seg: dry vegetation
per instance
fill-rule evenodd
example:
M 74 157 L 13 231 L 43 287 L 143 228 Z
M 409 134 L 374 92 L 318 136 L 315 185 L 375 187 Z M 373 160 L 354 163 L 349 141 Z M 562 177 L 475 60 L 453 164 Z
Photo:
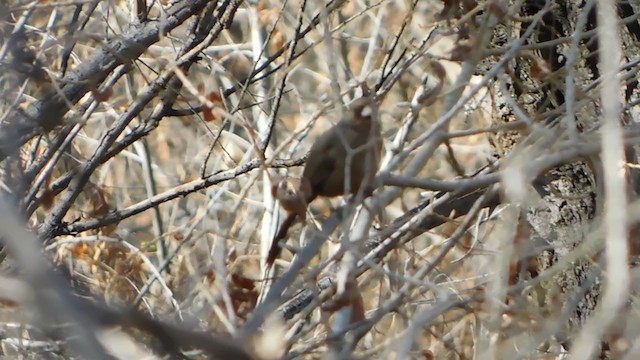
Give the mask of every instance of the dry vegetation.
M 92 358 L 332 359 L 363 358 L 458 359 L 555 358 L 561 349 L 554 337 L 568 322 L 567 302 L 579 302 L 563 288 L 540 285 L 580 257 L 595 257 L 602 244 L 578 252 L 541 276 L 526 220 L 532 189 L 547 169 L 598 153 L 598 136 L 577 139 L 548 126 L 544 112 L 506 125 L 498 120 L 491 73 L 503 75 L 500 59 L 511 60 L 523 44 L 517 39 L 489 47 L 492 30 L 486 23 L 521 21 L 518 9 L 499 2 L 409 0 L 387 1 L 293 1 L 114 0 L 106 1 L 0 1 L 0 154 L 2 170 L 0 219 L 4 270 L 0 278 L 2 354 L 12 358 Z M 273 274 L 264 274 L 264 257 L 282 216 L 269 188 L 282 176 L 300 176 L 305 155 L 315 137 L 341 118 L 344 104 L 361 95 L 364 88 L 378 95 L 385 147 L 378 191 L 360 207 L 340 199 L 317 199 L 305 224 L 295 224 Z M 530 135 L 521 151 L 508 158 L 507 129 Z M 636 330 L 614 329 L 618 352 L 628 350 Z M 530 77 L 564 85 L 562 78 L 536 67 Z M 577 93 L 580 101 L 599 98 L 598 86 Z M 529 50 L 521 50 L 523 62 L 530 60 Z M 636 131 L 624 139 L 632 145 Z

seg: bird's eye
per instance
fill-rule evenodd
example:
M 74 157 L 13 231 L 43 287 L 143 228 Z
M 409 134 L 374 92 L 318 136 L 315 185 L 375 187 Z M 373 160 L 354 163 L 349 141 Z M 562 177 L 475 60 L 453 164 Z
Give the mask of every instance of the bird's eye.
M 360 114 L 362 117 L 367 117 L 371 116 L 373 111 L 372 110 L 371 106 L 367 105 L 368 106 L 364 106 L 361 111 Z

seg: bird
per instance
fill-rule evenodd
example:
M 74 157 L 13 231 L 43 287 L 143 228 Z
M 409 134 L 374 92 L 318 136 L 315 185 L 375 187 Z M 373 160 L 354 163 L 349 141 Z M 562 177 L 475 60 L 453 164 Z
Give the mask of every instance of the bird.
M 375 99 L 369 96 L 364 96 L 355 100 L 349 105 L 345 117 L 314 140 L 306 160 L 301 179 L 297 180 L 283 179 L 272 186 L 272 193 L 288 214 L 273 239 L 266 260 L 267 269 L 271 268 L 281 251 L 279 242 L 285 238 L 289 229 L 298 218 L 304 221 L 308 205 L 318 197 L 330 198 L 348 194 L 369 197 L 375 189 L 375 176 L 378 170 L 383 146 L 380 123 L 377 115 L 377 105 Z

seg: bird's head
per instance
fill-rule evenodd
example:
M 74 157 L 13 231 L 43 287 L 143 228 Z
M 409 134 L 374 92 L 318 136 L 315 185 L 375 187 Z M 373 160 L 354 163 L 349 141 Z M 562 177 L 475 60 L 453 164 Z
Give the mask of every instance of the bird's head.
M 355 122 L 359 122 L 364 121 L 368 122 L 376 115 L 377 109 L 377 105 L 374 99 L 368 96 L 364 96 L 354 100 L 348 106 L 349 111 L 351 112 L 352 120 Z

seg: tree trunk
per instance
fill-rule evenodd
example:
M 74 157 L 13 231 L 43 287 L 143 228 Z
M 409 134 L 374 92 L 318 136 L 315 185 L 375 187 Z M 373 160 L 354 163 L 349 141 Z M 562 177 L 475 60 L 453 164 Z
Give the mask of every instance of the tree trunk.
M 593 131 L 598 125 L 601 111 L 598 87 L 593 85 L 600 76 L 598 60 L 598 41 L 596 33 L 596 7 L 588 1 L 555 1 L 553 7 L 535 24 L 536 15 L 545 9 L 545 1 L 525 1 L 519 14 L 523 22 L 505 22 L 494 30 L 493 46 L 497 49 L 508 49 L 511 43 L 524 35 L 530 25 L 536 28 L 525 43 L 524 47 L 493 81 L 490 87 L 491 117 L 494 124 L 530 122 L 525 131 L 506 131 L 498 134 L 493 143 L 496 155 L 508 163 L 533 159 L 537 151 L 543 148 L 553 149 L 559 138 L 579 138 L 582 134 Z M 582 247 L 601 224 L 598 220 L 603 203 L 600 165 L 597 157 L 587 157 L 549 170 L 535 180 L 523 206 L 526 212 L 527 246 L 537 249 L 537 265 L 529 269 L 534 277 L 558 263 L 562 270 L 547 277 L 537 288 L 537 301 L 548 313 L 553 308 L 548 304 L 559 304 L 564 316 L 555 337 L 567 345 L 596 308 L 602 287 L 599 267 L 593 262 L 602 246 Z M 638 6 L 622 2 L 618 3 L 618 14 L 621 20 L 619 27 L 624 58 L 619 63 L 628 64 L 639 53 L 638 41 L 640 26 L 635 16 Z M 621 91 L 621 97 L 626 101 L 621 122 L 627 124 L 638 122 L 638 108 L 630 106 L 638 97 L 638 83 L 632 76 Z M 486 58 L 479 74 L 483 75 L 500 61 L 500 56 Z M 635 162 L 633 150 L 630 146 L 627 150 L 627 162 Z M 636 67 L 632 66 L 621 74 L 633 74 Z M 570 255 L 578 255 L 564 264 L 560 263 Z M 634 180 L 629 187 L 634 188 Z

